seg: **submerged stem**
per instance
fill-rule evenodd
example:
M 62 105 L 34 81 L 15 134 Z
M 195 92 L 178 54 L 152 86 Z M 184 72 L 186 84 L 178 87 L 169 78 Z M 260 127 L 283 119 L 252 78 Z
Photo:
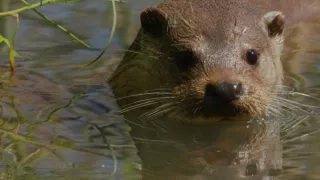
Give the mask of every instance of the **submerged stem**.
M 17 14 L 13 16 L 17 17 L 16 18 L 16 26 L 14 30 L 14 32 L 12 36 L 11 44 L 10 49 L 10 70 L 13 71 L 15 70 L 15 52 L 14 48 L 15 38 L 17 31 L 17 30 L 19 26 L 19 15 Z

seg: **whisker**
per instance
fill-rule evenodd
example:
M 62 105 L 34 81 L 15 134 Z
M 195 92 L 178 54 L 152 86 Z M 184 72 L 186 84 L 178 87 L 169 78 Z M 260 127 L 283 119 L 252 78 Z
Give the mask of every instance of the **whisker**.
M 197 112 L 203 108 L 201 107 L 196 108 L 193 112 L 193 117 L 195 117 Z
M 299 96 L 306 97 L 314 99 L 318 101 L 320 101 L 320 98 L 315 97 L 305 93 L 298 92 L 293 90 L 294 89 L 293 87 L 291 91 L 287 90 L 274 90 L 273 89 L 272 94 L 279 95 L 286 95 Z M 288 88 L 290 88 L 289 86 Z
M 134 122 L 125 118 L 123 118 L 123 120 L 129 123 L 137 126 L 142 128 L 150 130 L 155 130 L 146 126 L 144 126 L 140 124 Z
M 276 97 L 280 100 L 282 100 L 288 103 L 290 103 L 298 105 L 303 107 L 314 108 L 320 108 L 320 106 L 318 107 L 319 106 L 308 105 L 297 102 L 293 100 L 282 98 L 280 97 Z
M 268 107 L 268 112 L 267 112 L 269 116 L 274 115 L 273 113 L 275 113 L 276 116 L 276 114 L 280 114 L 280 111 L 279 113 L 276 111 L 276 107 L 270 106 L 273 104 L 269 104 L 263 101 L 260 101 L 262 100 L 258 97 L 252 96 L 254 97 L 250 97 L 253 99 L 254 99 L 254 100 L 259 102 L 261 106 L 266 107 Z M 246 108 L 251 109 L 256 109 L 254 108 L 249 104 L 245 104 Z
M 293 92 L 289 94 L 292 95 L 297 95 L 310 98 L 320 101 L 320 99 L 310 95 L 303 93 L 297 92 Z
M 307 136 L 314 135 L 312 134 L 319 133 L 320 131 L 320 129 L 316 129 L 318 130 L 313 130 L 308 132 L 302 133 L 298 135 L 288 138 L 284 139 L 282 139 L 283 143 L 287 143 L 290 142 L 295 141 L 304 137 Z
M 284 116 L 284 115 L 281 110 L 281 108 L 279 108 L 279 106 L 277 102 L 273 101 L 272 103 L 265 103 L 264 101 L 264 105 L 268 106 L 268 112 L 269 110 L 275 114 L 273 115 L 279 115 Z M 272 97 L 271 100 L 273 99 Z
M 140 100 L 127 104 L 122 107 L 122 108 L 126 108 L 130 106 L 144 102 L 146 102 L 151 101 L 149 102 L 156 100 L 172 99 L 176 98 L 173 96 L 167 96 L 169 97 L 161 97 L 151 98 Z
M 120 100 L 133 97 L 136 97 L 150 95 L 172 95 L 172 93 L 166 92 L 151 92 L 149 93 L 144 93 L 131 95 L 123 97 L 117 98 L 117 100 Z
M 268 108 L 268 113 L 267 111 L 268 115 L 273 115 L 273 116 L 277 115 L 281 115 L 283 118 L 284 114 L 280 112 L 282 111 L 278 109 L 277 106 L 272 106 L 271 104 Z
M 299 125 L 303 122 L 308 118 L 311 117 L 307 115 L 307 116 L 304 117 L 300 119 L 299 117 L 299 119 L 297 118 L 299 120 L 292 120 L 292 121 L 285 124 L 282 128 L 283 128 L 283 132 L 286 132 L 286 136 L 290 135 L 297 127 Z M 291 131 L 287 131 L 289 130 L 291 129 Z
M 311 113 L 303 109 L 293 105 L 289 104 L 283 104 L 283 106 L 282 110 L 283 110 L 289 113 L 294 116 L 296 115 L 297 111 L 298 110 L 304 113 L 308 114 Z
M 293 103 L 289 101 L 289 102 L 284 99 L 278 99 L 280 98 L 276 99 L 273 99 L 274 102 L 277 102 L 285 108 L 294 108 L 290 110 L 297 109 L 308 114 L 309 112 L 304 109 L 303 109 L 297 105 L 301 105 L 298 103 Z
M 173 107 L 161 110 L 162 111 L 159 111 L 156 113 L 149 115 L 150 120 L 151 119 L 154 118 L 158 116 L 160 116 L 176 108 L 176 106 L 173 106 Z
M 160 123 L 158 120 L 155 120 L 150 122 L 153 126 L 154 127 L 157 129 L 157 132 L 162 131 L 164 133 L 168 133 L 169 132 L 169 128 L 164 125 L 164 123 Z M 159 138 L 160 136 L 160 134 L 158 133 Z
M 281 89 L 272 90 L 275 91 L 287 91 L 288 90 L 293 91 L 296 89 L 294 87 L 283 85 L 272 85 L 274 86 L 269 86 L 269 88 L 277 87 Z
M 296 79 L 290 76 L 285 76 L 285 78 L 289 79 L 293 82 L 297 84 L 296 85 L 300 87 L 301 85 L 301 83 Z
M 165 110 L 165 108 L 169 107 L 177 103 L 170 102 L 165 104 L 164 104 L 149 111 L 141 115 L 142 118 L 144 116 L 150 118 L 154 115 L 158 113 L 159 111 L 162 112 L 160 111 Z
M 136 105 L 123 109 L 122 108 L 119 112 L 118 110 L 118 113 L 122 113 L 130 111 L 136 109 L 143 107 L 145 107 L 151 105 L 157 104 L 161 102 L 162 101 L 154 101 L 150 102 L 143 103 Z

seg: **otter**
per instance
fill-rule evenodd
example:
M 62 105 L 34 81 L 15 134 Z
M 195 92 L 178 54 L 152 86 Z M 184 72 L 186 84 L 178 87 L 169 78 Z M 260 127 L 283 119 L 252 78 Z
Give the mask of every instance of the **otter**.
M 252 117 L 260 117 L 266 114 L 267 110 L 276 108 L 271 106 L 272 93 L 281 87 L 283 75 L 280 59 L 283 43 L 284 15 L 280 12 L 274 11 L 268 12 L 249 4 L 243 3 L 246 1 L 196 1 L 167 1 L 156 8 L 150 8 L 141 13 L 141 22 L 142 28 L 138 34 L 136 40 L 130 48 L 131 53 L 126 54 L 124 58 L 109 80 L 111 86 L 116 97 L 122 97 L 163 88 L 170 89 L 167 91 L 163 90 L 161 94 L 167 94 L 168 102 L 172 101 L 171 97 L 177 102 L 188 105 L 181 109 L 178 103 L 170 106 L 176 107 L 175 111 L 182 111 L 184 120 L 195 124 L 198 120 L 215 121 L 219 120 L 223 117 L 243 114 Z M 118 103 L 127 104 L 131 102 L 126 99 Z M 164 98 L 159 99 L 165 104 Z
M 121 108 L 120 112 L 132 123 L 131 135 L 152 139 L 160 136 L 172 139 L 171 132 L 175 138 L 174 144 L 189 141 L 204 134 L 208 135 L 211 142 L 216 142 L 214 148 L 219 147 L 219 152 L 234 153 L 245 147 L 249 151 L 252 157 L 246 162 L 248 166 L 246 172 L 250 171 L 251 164 L 260 164 L 260 169 L 266 169 L 266 165 L 276 169 L 281 169 L 281 146 L 279 140 L 279 129 L 281 124 L 276 117 L 281 114 L 282 105 L 280 95 L 283 87 L 284 73 L 281 60 L 281 54 L 283 50 L 285 25 L 286 18 L 293 22 L 300 18 L 308 18 L 320 10 L 320 6 L 317 0 L 271 0 L 267 1 L 253 0 L 167 0 L 154 7 L 148 8 L 141 13 L 141 27 L 134 41 L 113 74 L 109 77 L 108 82 Z M 151 145 L 140 145 L 136 144 L 142 160 L 146 179 L 156 179 L 158 174 L 152 177 L 146 169 L 158 169 L 168 162 L 162 162 L 162 165 L 152 166 L 152 157 L 158 156 L 151 152 Z M 249 129 L 247 122 L 254 119 L 261 120 L 266 119 L 277 119 L 269 123 L 251 124 Z M 168 159 L 190 150 L 184 146 L 184 151 L 180 145 Z M 190 179 L 205 179 L 200 170 L 194 173 Z M 161 146 L 154 145 L 153 149 L 161 149 L 162 153 L 166 153 L 170 146 Z M 203 159 L 195 164 L 207 167 L 208 162 Z M 193 158 L 187 166 L 196 162 Z M 273 157 L 267 161 L 265 155 Z M 188 179 L 184 176 L 178 176 L 182 179 Z M 170 179 L 177 179 L 176 174 Z M 290 17 L 291 13 L 299 15 Z M 227 127 L 223 122 L 228 122 Z M 309 9 L 308 13 L 304 12 Z

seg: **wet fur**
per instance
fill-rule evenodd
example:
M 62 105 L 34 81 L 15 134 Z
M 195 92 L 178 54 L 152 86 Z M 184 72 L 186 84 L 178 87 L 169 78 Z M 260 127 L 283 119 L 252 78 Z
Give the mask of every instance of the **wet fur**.
M 167 88 L 171 90 L 175 99 L 183 104 L 193 102 L 197 104 L 197 100 L 203 97 L 205 85 L 210 82 L 217 83 L 223 80 L 228 81 L 239 81 L 247 85 L 250 97 L 235 103 L 239 110 L 247 113 L 254 118 L 264 115 L 269 107 L 269 100 L 272 92 L 282 85 L 282 68 L 280 60 L 280 54 L 282 50 L 283 41 L 282 30 L 279 34 L 269 35 L 267 24 L 269 11 L 259 9 L 242 1 L 198 1 L 186 0 L 182 1 L 167 1 L 158 6 L 165 18 L 166 27 L 165 34 L 159 38 L 153 36 L 141 29 L 130 49 L 132 52 L 127 54 L 109 81 L 117 97 L 123 97 L 132 94 L 136 94 L 160 88 Z M 192 72 L 182 74 L 175 62 L 174 52 L 190 51 L 200 60 L 196 67 L 192 68 Z M 245 59 L 245 51 L 251 48 L 258 49 L 260 56 L 259 65 L 255 67 L 248 65 Z M 127 104 L 134 101 L 127 99 L 118 103 Z M 187 111 L 195 112 L 198 107 L 193 107 Z M 201 14 L 201 17 L 193 16 L 188 14 Z
M 198 120 L 202 125 L 209 121 L 216 122 L 216 118 L 204 118 L 197 113 L 201 110 L 205 84 L 209 82 L 216 83 L 222 80 L 233 81 L 240 81 L 247 84 L 249 97 L 244 100 L 236 102 L 239 109 L 238 113 L 243 112 L 252 117 L 262 117 L 266 115 L 277 117 L 289 112 L 293 114 L 297 111 L 305 112 L 304 108 L 313 108 L 284 98 L 283 95 L 290 95 L 297 94 L 283 84 L 283 74 L 282 65 L 280 60 L 283 46 L 283 29 L 274 29 L 266 23 L 275 11 L 281 10 L 291 21 L 295 20 L 290 14 L 294 6 L 295 12 L 301 14 L 306 6 L 301 5 L 302 1 L 294 0 L 290 2 L 291 7 L 281 3 L 286 1 L 234 0 L 168 0 L 156 7 L 166 17 L 158 20 L 165 24 L 165 34 L 159 38 L 155 37 L 141 28 L 134 42 L 114 73 L 109 79 L 110 84 L 125 117 L 135 117 L 132 135 L 141 135 L 145 138 L 154 139 L 159 138 L 158 135 L 141 131 L 149 128 L 150 123 L 167 134 L 172 133 L 179 134 L 184 137 L 191 136 L 179 123 L 170 127 L 163 123 L 164 120 L 177 120 L 190 123 Z M 281 168 L 281 143 L 279 139 L 279 128 L 283 122 L 276 122 L 263 127 L 257 127 L 251 132 L 252 136 L 236 141 L 231 137 L 249 133 L 245 125 L 231 126 L 221 130 L 219 140 L 215 141 L 218 147 L 222 147 L 229 151 L 248 150 L 251 154 L 249 161 L 261 160 L 261 166 L 265 168 Z M 180 71 L 175 62 L 175 52 L 182 52 L 191 50 L 201 61 L 187 73 Z M 251 48 L 260 49 L 260 64 L 255 67 L 248 66 L 243 57 L 245 50 Z M 147 145 L 138 145 L 139 152 L 144 162 L 145 167 L 152 163 L 152 159 L 147 156 L 156 156 L 149 151 L 151 146 Z M 320 7 L 315 5 L 316 1 L 310 0 L 307 4 L 311 7 Z M 191 178 L 200 178 L 200 172 Z M 312 15 L 315 11 L 308 11 L 307 15 Z M 265 155 L 272 158 L 266 160 Z M 208 165 L 204 161 L 199 164 Z M 180 174 L 179 178 L 186 178 Z M 180 144 L 179 140 L 174 144 Z M 164 154 L 167 148 L 172 146 L 164 148 Z M 207 131 L 214 131 L 213 128 Z M 145 175 L 147 180 L 149 175 Z

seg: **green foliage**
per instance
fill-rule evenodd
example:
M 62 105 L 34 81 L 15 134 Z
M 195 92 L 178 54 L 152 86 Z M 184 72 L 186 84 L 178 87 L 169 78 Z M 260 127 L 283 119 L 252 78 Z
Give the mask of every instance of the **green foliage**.
M 0 12 L 0 17 L 12 16 L 16 17 L 16 26 L 12 40 L 10 44 L 8 40 L 8 39 L 0 35 L 0 43 L 5 42 L 10 49 L 10 66 L 11 70 L 15 70 L 15 62 L 14 57 L 18 56 L 18 54 L 14 49 L 14 43 L 16 32 L 18 28 L 19 24 L 19 13 L 20 13 L 31 10 L 33 11 L 43 19 L 61 31 L 69 36 L 77 42 L 87 48 L 92 48 L 87 44 L 79 38 L 62 26 L 58 24 L 53 21 L 48 17 L 36 9 L 37 8 L 48 4 L 63 3 L 67 3 L 76 2 L 80 0 L 43 0 L 39 2 L 31 4 L 30 4 L 25 0 L 20 0 L 25 6 L 17 9 L 5 12 Z M 116 26 L 116 2 L 124 2 L 120 0 L 107 0 L 105 1 L 109 1 L 112 3 L 113 15 L 113 24 L 111 34 L 107 42 L 105 47 L 99 55 L 91 62 L 85 65 L 81 66 L 81 68 L 87 67 L 97 61 L 104 53 L 108 48 L 111 42 L 115 32 Z
M 42 13 L 35 9 L 32 9 L 33 11 L 45 20 L 60 30 L 68 35 L 79 43 L 86 47 L 87 48 L 91 48 L 90 46 L 83 41 L 78 38 L 73 34 L 71 33 L 66 29 L 60 25 L 56 23 L 50 19 Z M 30 6 L 30 4 L 24 0 L 20 0 L 27 6 Z M 78 0 L 74 0 L 72 1 L 77 1 Z M 62 2 L 62 0 L 60 1 L 58 2 Z M 70 2 L 71 2 L 71 1 L 67 1 Z M 66 0 L 63 0 L 64 1 Z
M 4 171 L 0 172 L 0 179 L 10 179 L 14 180 L 19 179 L 57 179 L 53 177 L 59 176 L 59 179 L 75 179 L 78 174 L 72 174 L 57 167 L 51 170 L 51 176 L 46 178 L 44 174 L 37 174 L 39 163 L 43 162 L 44 159 L 54 157 L 67 167 L 72 171 L 83 170 L 84 174 L 88 173 L 88 178 L 84 179 L 90 179 L 90 168 L 86 173 L 86 169 L 75 167 L 73 167 L 73 163 L 62 153 L 64 150 L 76 153 L 82 153 L 100 156 L 101 157 L 110 158 L 110 155 L 101 152 L 97 152 L 93 149 L 84 147 L 77 146 L 75 141 L 59 134 L 52 134 L 49 141 L 42 137 L 39 137 L 37 133 L 33 133 L 47 125 L 54 125 L 58 123 L 57 121 L 56 114 L 61 110 L 70 106 L 72 102 L 80 96 L 75 96 L 74 98 L 64 105 L 55 107 L 48 115 L 44 115 L 44 120 L 36 119 L 28 119 L 21 110 L 17 107 L 16 103 L 18 100 L 12 95 L 7 95 L 7 97 L 1 97 L 0 100 L 1 104 L 7 105 L 13 110 L 12 115 L 14 116 L 7 118 L 2 118 L 2 112 L 0 118 L 0 155 L 1 165 L 6 164 L 6 166 L 0 166 Z M 27 127 L 28 132 L 22 133 L 23 127 Z M 1 77 L 0 80 L 4 80 Z
M 11 45 L 7 38 L 6 38 L 1 35 L 0 36 L 0 43 L 5 43 L 10 49 Z M 15 51 L 13 49 L 14 56 L 19 56 L 19 54 Z
M 112 40 L 116 29 L 116 23 L 117 25 L 116 20 L 117 19 L 116 12 L 116 7 L 115 0 L 111 0 L 112 4 L 113 14 L 113 23 L 111 33 L 106 45 L 102 52 L 91 62 L 89 62 L 89 63 L 82 66 L 80 67 L 82 68 L 86 67 L 94 63 L 99 60 L 99 59 L 105 52 L 108 48 L 111 43 Z
M 16 104 L 16 100 L 14 96 L 1 92 L 0 97 L 1 104 L 8 106 L 12 109 L 14 118 L 10 117 L 2 117 L 3 111 L 2 105 L 0 105 L 0 159 L 4 167 L 0 167 L 6 171 L 0 172 L 0 179 L 56 179 L 55 177 L 59 177 L 58 179 L 66 179 L 63 177 L 71 176 L 67 179 L 73 179 L 78 174 L 71 172 L 77 168 L 61 153 L 61 150 L 65 150 L 90 154 L 113 159 L 114 163 L 113 168 L 109 175 L 109 179 L 117 172 L 117 160 L 112 146 L 105 137 L 102 142 L 109 149 L 110 153 L 96 152 L 90 148 L 80 147 L 76 145 L 74 141 L 58 135 L 51 137 L 50 142 L 44 142 L 42 138 L 36 136 L 35 130 L 40 129 L 40 125 L 44 126 L 56 123 L 56 114 L 60 111 L 70 106 L 79 96 L 76 96 L 64 105 L 51 109 L 52 111 L 40 120 L 41 109 L 38 116 L 31 120 L 26 117 Z M 14 17 L 16 21 L 16 25 L 13 31 L 12 37 L 7 38 L 0 34 L 0 43 L 5 43 L 9 50 L 9 56 L 11 73 L 2 73 L 0 76 L 1 90 L 10 87 L 10 75 L 15 69 L 15 57 L 20 57 L 19 53 L 15 51 L 15 43 L 16 33 L 19 27 L 19 14 L 26 11 L 33 11 L 44 20 L 61 31 L 80 44 L 87 48 L 91 48 L 90 46 L 70 32 L 67 29 L 53 21 L 47 16 L 40 12 L 37 8 L 48 4 L 61 3 L 74 3 L 80 0 L 44 0 L 32 3 L 25 0 L 19 0 L 25 5 L 23 7 L 5 12 L 0 12 L 0 18 L 5 17 Z M 54 156 L 70 168 L 65 172 L 52 170 L 50 177 L 44 177 L 38 174 L 35 167 L 43 158 Z M 81 67 L 86 67 L 97 61 L 103 54 L 109 46 L 115 33 L 116 25 L 116 2 L 120 2 L 120 0 L 104 0 L 112 3 L 113 19 L 112 31 L 104 49 L 93 61 Z M 89 126 L 94 126 L 102 135 L 105 131 L 96 125 L 92 124 Z M 23 134 L 21 129 L 26 129 Z M 91 179 L 89 174 L 87 179 Z

